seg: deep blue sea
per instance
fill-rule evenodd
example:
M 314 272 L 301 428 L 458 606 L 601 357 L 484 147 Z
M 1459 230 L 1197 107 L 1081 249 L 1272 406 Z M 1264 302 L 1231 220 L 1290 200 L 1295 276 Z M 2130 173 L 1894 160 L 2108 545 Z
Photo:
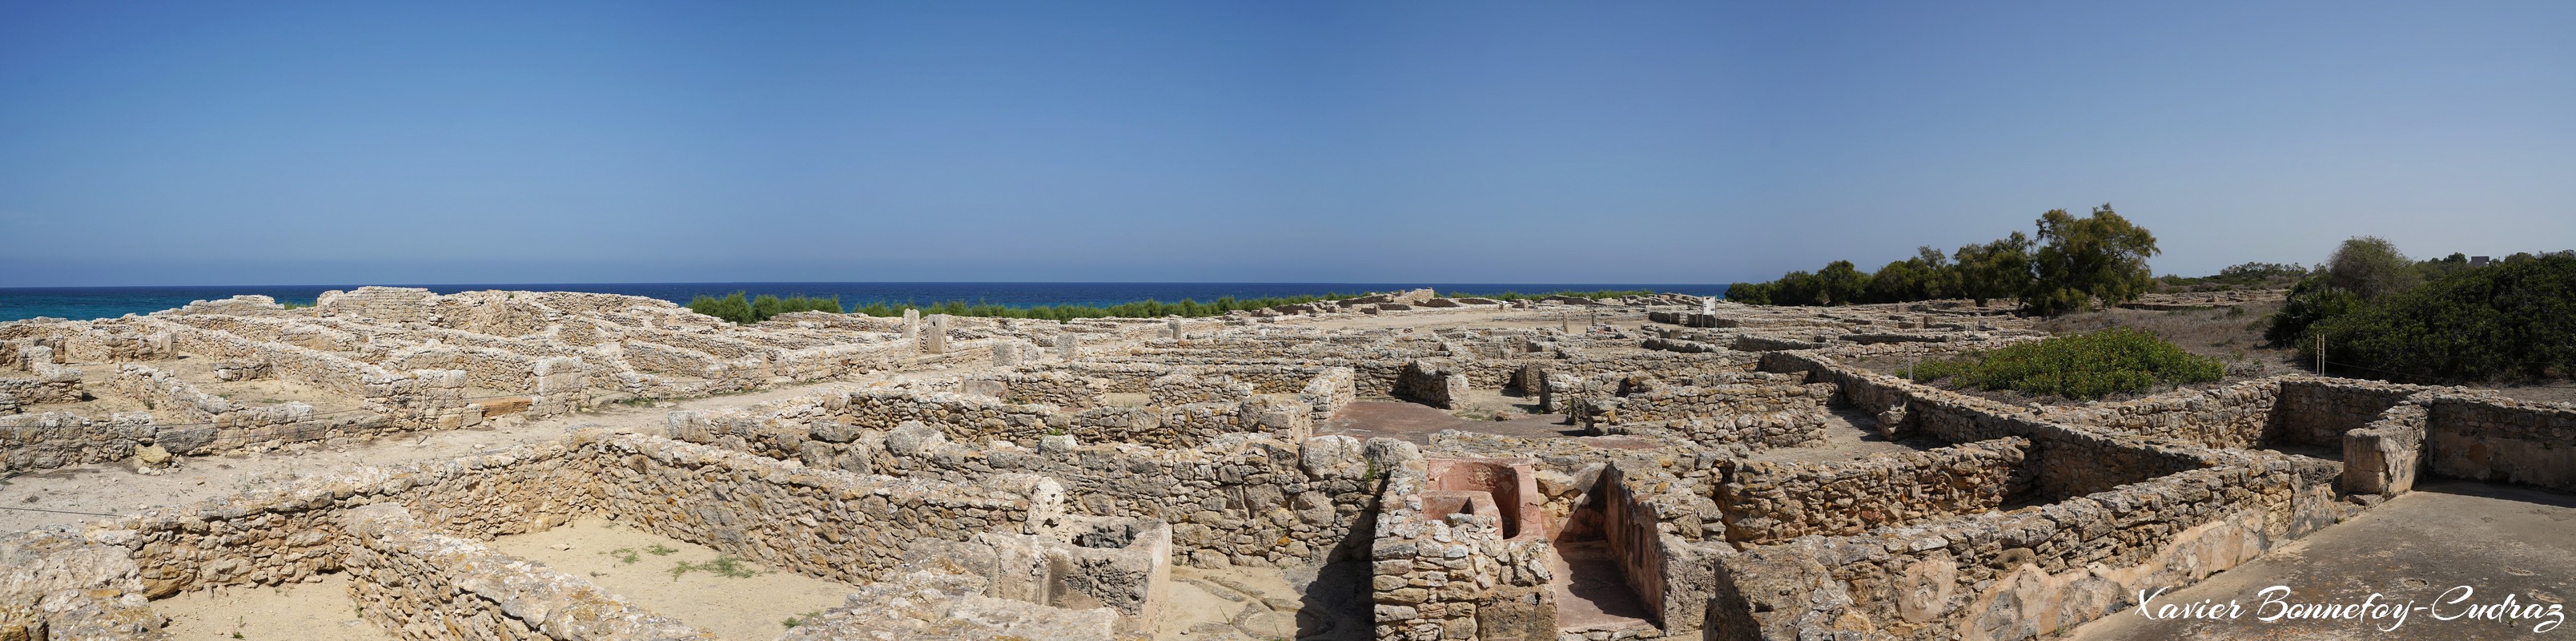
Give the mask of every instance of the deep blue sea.
M 752 283 L 431 284 L 402 286 L 423 287 L 442 294 L 487 289 L 596 292 L 653 297 L 684 304 L 698 294 L 722 295 L 740 291 L 750 294 L 838 296 L 844 305 L 857 306 L 872 302 L 932 304 L 951 300 L 1017 306 L 1052 305 L 1104 305 L 1151 299 L 1174 303 L 1187 298 L 1205 302 L 1224 296 L 1243 298 L 1366 292 L 1431 287 L 1443 293 L 1494 294 L 1512 291 L 1531 293 L 1569 290 L 1640 289 L 1700 295 L 1722 295 L 1724 284 L 1270 283 L 1090 283 L 1026 282 L 796 283 Z M 0 321 L 47 317 L 87 320 L 146 313 L 183 306 L 195 300 L 214 300 L 242 294 L 268 295 L 282 302 L 312 303 L 322 291 L 355 289 L 356 285 L 0 288 Z

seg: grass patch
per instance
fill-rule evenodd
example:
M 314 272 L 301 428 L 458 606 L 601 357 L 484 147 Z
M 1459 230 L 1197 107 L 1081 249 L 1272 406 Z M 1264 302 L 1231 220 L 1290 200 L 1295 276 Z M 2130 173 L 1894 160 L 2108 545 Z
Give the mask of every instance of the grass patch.
M 1986 390 L 2012 390 L 2030 394 L 2082 400 L 2099 398 L 2113 394 L 2143 392 L 2161 385 L 2178 385 L 2219 381 L 2225 376 L 2225 365 L 2216 359 L 2195 355 L 2150 333 L 2124 328 L 2109 329 L 2014 345 L 1973 357 L 1923 362 L 1913 367 L 1912 378 L 1919 382 L 1947 379 Z
M 675 581 L 690 572 L 702 571 L 728 578 L 749 578 L 758 576 L 762 573 L 752 569 L 736 556 L 724 555 L 706 563 L 694 564 L 684 561 L 676 563 L 668 572 Z
M 813 610 L 794 617 L 785 618 L 781 623 L 785 628 L 792 629 L 799 626 L 812 619 L 821 616 L 822 610 Z

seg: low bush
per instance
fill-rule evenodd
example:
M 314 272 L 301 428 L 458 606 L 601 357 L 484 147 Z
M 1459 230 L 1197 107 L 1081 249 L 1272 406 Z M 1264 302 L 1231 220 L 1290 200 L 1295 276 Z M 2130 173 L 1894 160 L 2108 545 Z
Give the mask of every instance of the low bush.
M 2516 255 L 2494 266 L 2466 269 L 2409 291 L 2382 296 L 2341 314 L 2323 317 L 2305 329 L 2311 337 L 2323 340 L 2330 373 L 2416 383 L 2443 383 L 2564 378 L 2576 371 L 2576 253 L 2556 252 L 2543 255 Z M 2302 358 L 2314 362 L 2318 340 L 2299 341 Z
M 1986 390 L 2013 390 L 2035 395 L 2094 400 L 2111 394 L 2144 392 L 2158 386 L 2213 382 L 2224 378 L 2225 366 L 2216 359 L 2195 355 L 2152 334 L 2124 328 L 2112 328 L 2090 333 L 2062 336 L 2040 341 L 2013 345 L 1978 356 L 1921 363 L 1913 368 L 1913 378 L 1921 382 L 1947 378 Z
M 747 300 L 744 292 L 738 291 L 721 298 L 705 295 L 696 295 L 687 306 L 692 311 L 738 324 L 753 324 L 782 314 L 803 311 L 820 311 L 843 314 L 844 309 L 837 297 L 819 298 L 796 295 L 784 298 L 766 294 Z

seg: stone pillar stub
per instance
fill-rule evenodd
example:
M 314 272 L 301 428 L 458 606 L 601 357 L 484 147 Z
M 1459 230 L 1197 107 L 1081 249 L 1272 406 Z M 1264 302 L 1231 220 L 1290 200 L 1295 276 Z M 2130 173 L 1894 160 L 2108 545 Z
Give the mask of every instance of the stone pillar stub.
M 903 310 L 903 318 L 902 331 L 904 339 L 910 341 L 918 341 L 920 334 L 921 317 L 918 309 L 907 308 Z
M 923 353 L 934 354 L 945 353 L 947 346 L 948 314 L 934 314 L 927 317 L 925 321 L 922 334 L 919 338 L 919 344 Z
M 1080 341 L 1079 334 L 1067 331 L 1058 333 L 1055 338 L 1055 352 L 1058 360 L 1072 360 L 1076 356 Z

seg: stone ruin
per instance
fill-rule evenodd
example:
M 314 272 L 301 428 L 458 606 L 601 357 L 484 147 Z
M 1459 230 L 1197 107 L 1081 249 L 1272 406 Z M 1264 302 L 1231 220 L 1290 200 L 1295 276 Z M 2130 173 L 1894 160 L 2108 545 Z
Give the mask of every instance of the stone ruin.
M 187 592 L 345 577 L 358 616 L 397 639 L 664 639 L 713 637 L 571 574 L 512 558 L 488 542 L 598 517 L 784 570 L 854 585 L 847 602 L 786 631 L 782 639 L 1122 639 L 1155 637 L 1178 585 L 1215 570 L 1301 576 L 1301 595 L 1228 606 L 1293 620 L 1283 637 L 1351 639 L 2036 639 L 2130 608 L 2138 588 L 2194 584 L 2439 477 L 2576 491 L 2576 407 L 2518 402 L 2476 391 L 2287 375 L 2112 403 L 2019 406 L 1929 387 L 1849 364 L 1892 355 L 1943 355 L 2039 338 L 2015 319 L 1960 307 L 1758 308 L 1679 297 L 1511 305 L 1409 292 L 1198 320 L 1035 321 L 796 314 L 741 328 L 650 299 L 589 294 L 359 289 L 293 311 L 252 296 L 121 319 L 0 323 L 0 472 L 174 459 L 431 430 L 512 428 L 605 405 L 817 383 L 875 371 L 923 374 L 865 387 L 823 385 L 793 398 L 729 409 L 676 411 L 649 433 L 596 430 L 446 461 L 353 469 L 210 502 L 0 536 L 0 639 L 164 639 L 154 601 Z M 1557 423 L 1464 419 L 1409 433 L 1371 421 L 1390 405 L 1470 411 L 1506 399 Z M 1420 320 L 1418 327 L 1333 327 L 1352 316 Z M 260 380 L 288 400 L 244 401 L 235 391 Z M 1196 637 L 1252 636 L 1253 630 L 1201 626 Z

